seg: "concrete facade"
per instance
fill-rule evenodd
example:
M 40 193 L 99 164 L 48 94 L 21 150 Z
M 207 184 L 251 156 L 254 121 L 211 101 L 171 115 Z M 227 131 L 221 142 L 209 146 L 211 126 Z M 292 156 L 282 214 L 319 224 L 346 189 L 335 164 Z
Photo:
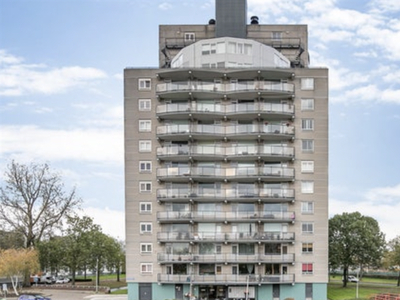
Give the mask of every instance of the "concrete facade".
M 128 68 L 124 73 L 126 228 L 128 300 L 189 299 L 326 299 L 328 276 L 328 70 L 324 68 L 308 68 L 307 25 L 245 25 L 249 44 L 257 42 L 269 47 L 286 58 L 290 65 L 286 67 L 272 66 L 266 67 L 261 64 L 260 52 L 250 52 L 254 59 L 252 66 L 218 67 L 219 56 L 212 58 L 213 48 L 204 48 L 204 41 L 216 38 L 215 25 L 162 25 L 159 32 L 160 68 L 146 69 Z M 187 59 L 190 66 L 172 62 L 185 53 L 196 53 L 195 57 Z M 242 39 L 229 38 L 238 53 L 243 53 Z M 199 55 L 206 57 L 210 65 L 193 65 Z M 200 52 L 188 51 L 187 46 L 205 50 Z

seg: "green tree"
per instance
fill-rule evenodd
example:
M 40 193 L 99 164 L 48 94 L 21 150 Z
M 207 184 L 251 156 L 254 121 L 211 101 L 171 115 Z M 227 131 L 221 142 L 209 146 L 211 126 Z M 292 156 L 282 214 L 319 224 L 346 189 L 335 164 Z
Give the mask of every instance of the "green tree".
M 57 274 L 64 266 L 65 249 L 64 244 L 63 237 L 51 237 L 49 240 L 41 241 L 37 244 L 37 248 L 39 253 L 39 259 L 41 270 L 51 271 L 49 272 Z
M 62 238 L 62 246 L 65 249 L 63 263 L 69 269 L 72 274 L 72 284 L 75 285 L 75 279 L 76 271 L 86 268 L 91 257 L 93 256 L 92 251 L 95 250 L 93 243 L 94 236 L 101 232 L 100 226 L 93 223 L 93 219 L 87 216 L 81 217 L 72 217 L 67 219 L 68 227 L 66 231 L 66 235 Z
M 6 231 L 0 230 L 0 249 L 20 248 L 23 248 L 25 244 L 24 241 L 24 236 L 17 232 L 13 231 Z
M 336 215 L 329 220 L 329 261 L 331 268 L 341 268 L 343 271 L 343 287 L 347 286 L 347 277 L 350 268 L 360 268 L 360 270 L 367 266 L 373 267 L 379 265 L 384 251 L 385 242 L 384 235 L 380 230 L 378 222 L 371 217 L 363 216 L 358 212 L 352 213 L 344 213 L 341 215 Z
M 46 235 L 52 236 L 55 228 L 62 225 L 63 218 L 74 213 L 74 209 L 80 206 L 81 200 L 77 198 L 75 189 L 69 192 L 64 192 L 64 187 L 60 175 L 52 172 L 47 164 L 40 165 L 36 164 L 26 165 L 17 163 L 13 160 L 5 172 L 4 182 L 0 188 L 0 224 L 9 231 L 13 231 L 24 236 L 26 248 L 33 246 Z
M 96 270 L 96 285 L 99 286 L 100 284 L 100 274 L 105 266 L 108 270 L 115 270 L 116 266 L 120 261 L 121 251 L 118 244 L 115 239 L 105 234 L 100 231 L 96 231 L 89 234 L 90 246 L 90 262 L 89 266 L 94 270 Z
M 388 262 L 390 265 L 391 269 L 394 269 L 398 271 L 397 286 L 400 286 L 400 236 L 397 236 L 397 237 L 393 239 L 388 242 L 388 250 L 387 255 L 388 253 Z

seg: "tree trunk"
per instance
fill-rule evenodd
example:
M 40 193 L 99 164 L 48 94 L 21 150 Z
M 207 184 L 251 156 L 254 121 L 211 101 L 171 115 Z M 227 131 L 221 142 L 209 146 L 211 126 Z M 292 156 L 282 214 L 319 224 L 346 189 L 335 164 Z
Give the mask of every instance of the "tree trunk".
M 397 286 L 400 286 L 400 270 L 398 275 L 397 282 Z
M 347 283 L 348 271 L 348 267 L 344 267 L 343 272 L 343 287 L 347 287 Z

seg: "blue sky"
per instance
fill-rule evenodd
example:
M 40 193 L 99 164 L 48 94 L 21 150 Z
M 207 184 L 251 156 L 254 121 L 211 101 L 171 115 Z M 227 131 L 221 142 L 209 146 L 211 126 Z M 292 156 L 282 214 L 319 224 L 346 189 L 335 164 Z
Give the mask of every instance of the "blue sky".
M 68 188 L 75 185 L 84 202 L 84 211 L 102 226 L 104 232 L 124 239 L 123 96 L 123 68 L 128 67 L 156 67 L 158 63 L 158 24 L 207 24 L 215 15 L 214 0 L 0 0 L 0 171 L 13 159 L 22 163 L 49 163 L 52 169 L 60 171 Z M 328 67 L 330 71 L 330 172 L 330 214 L 357 211 L 377 219 L 388 240 L 400 234 L 397 217 L 400 212 L 400 137 L 400 0 L 248 0 L 248 16 L 257 15 L 261 24 L 308 24 L 311 63 L 313 67 Z

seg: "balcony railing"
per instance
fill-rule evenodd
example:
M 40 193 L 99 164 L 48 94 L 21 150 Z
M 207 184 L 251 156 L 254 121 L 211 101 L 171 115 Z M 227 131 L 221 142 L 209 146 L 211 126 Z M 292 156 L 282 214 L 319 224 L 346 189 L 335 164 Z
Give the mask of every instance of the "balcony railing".
M 286 274 L 266 275 L 264 274 L 246 275 L 223 274 L 219 275 L 203 275 L 183 274 L 179 275 L 165 274 L 158 274 L 158 282 L 163 283 L 187 283 L 196 284 L 213 283 L 217 282 L 221 284 L 242 284 L 256 285 L 271 284 L 290 284 L 294 283 L 295 278 L 294 274 Z
M 193 145 L 191 146 L 184 144 L 182 145 L 171 145 L 157 148 L 157 156 L 165 159 L 170 158 L 198 156 L 202 157 L 211 156 L 213 157 L 218 156 L 222 158 L 229 158 L 233 156 L 246 157 L 250 156 L 251 157 L 258 156 L 282 159 L 292 159 L 294 156 L 294 147 L 291 147 L 283 145 L 261 145 L 231 146 L 209 145 Z
M 290 115 L 294 114 L 294 105 L 290 104 L 282 103 L 267 103 L 262 102 L 246 103 L 238 103 L 224 104 L 216 103 L 212 104 L 208 103 L 190 102 L 183 103 L 171 103 L 158 105 L 155 112 L 159 115 L 167 114 L 190 113 L 210 113 L 228 115 L 247 113 L 245 114 L 254 113 L 270 113 Z
M 193 92 L 197 91 L 208 92 L 222 93 L 239 92 L 245 91 L 264 92 L 274 92 L 293 93 L 294 89 L 294 85 L 289 83 L 278 82 L 272 81 L 246 81 L 234 83 L 216 83 L 212 82 L 190 81 L 183 81 L 181 82 L 173 82 L 163 83 L 157 84 L 156 89 L 156 93 L 161 93 L 181 91 Z
M 189 178 L 211 178 L 223 180 L 224 179 L 228 180 L 240 178 L 244 178 L 248 179 L 261 177 L 266 179 L 269 178 L 273 178 L 283 180 L 290 180 L 294 179 L 294 168 L 275 166 L 270 166 L 266 165 L 261 167 L 188 167 L 190 166 L 157 168 L 157 178 L 161 180 L 166 180 L 178 177 L 182 180 L 182 176 Z
M 211 254 L 201 254 L 197 253 L 189 254 L 170 254 L 158 253 L 157 258 L 158 262 L 163 263 L 179 263 L 183 262 L 200 263 L 260 263 L 258 262 L 267 263 L 293 263 L 295 260 L 295 254 L 253 254 L 249 255 L 241 254 L 223 254 L 219 253 Z
M 224 221 L 237 221 L 252 220 L 265 221 L 269 220 L 282 221 L 295 221 L 295 213 L 293 212 L 270 211 L 234 212 L 210 211 L 161 211 L 157 213 L 157 220 L 161 222 L 172 221 L 196 221 L 194 222 L 205 221 L 217 220 Z
M 230 200 L 237 199 L 241 200 L 246 199 L 257 199 L 286 200 L 290 201 L 294 200 L 294 189 L 279 188 L 243 189 L 234 189 L 196 188 L 192 189 L 186 188 L 178 188 L 174 189 L 157 189 L 157 199 L 167 201 L 165 200 L 188 199 L 207 199 L 224 201 L 228 199 Z
M 222 137 L 220 138 L 238 135 L 254 135 L 258 137 L 260 135 L 267 135 L 271 136 L 278 135 L 282 138 L 286 135 L 290 139 L 294 134 L 294 126 L 287 124 L 288 125 L 272 124 L 251 124 L 229 125 L 219 125 L 197 124 L 171 124 L 169 125 L 162 125 L 157 127 L 157 135 L 160 137 L 170 135 L 180 135 L 187 136 L 187 138 L 192 135 L 217 136 Z
M 223 242 L 233 242 L 238 243 L 242 242 L 245 243 L 252 242 L 256 243 L 283 242 L 293 242 L 295 239 L 295 234 L 292 232 L 238 232 L 232 233 L 210 232 L 160 232 L 156 235 L 159 242 L 192 242 L 196 243 L 216 241 Z

